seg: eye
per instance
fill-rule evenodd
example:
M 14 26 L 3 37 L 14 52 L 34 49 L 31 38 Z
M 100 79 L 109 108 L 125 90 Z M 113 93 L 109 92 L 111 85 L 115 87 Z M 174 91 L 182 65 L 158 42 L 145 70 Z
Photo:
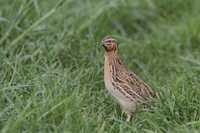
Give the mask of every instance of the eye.
M 109 40 L 107 41 L 110 43 L 113 41 Z
M 108 40 L 107 43 L 110 45 L 112 42 L 112 40 Z

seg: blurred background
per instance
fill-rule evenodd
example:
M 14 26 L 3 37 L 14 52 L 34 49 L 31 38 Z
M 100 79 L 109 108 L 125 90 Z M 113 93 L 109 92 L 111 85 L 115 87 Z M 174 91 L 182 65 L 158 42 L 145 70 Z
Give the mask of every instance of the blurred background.
M 117 132 L 121 133 L 128 132 L 144 132 L 148 133 L 159 132 L 181 132 L 185 133 L 192 132 L 200 132 L 200 7 L 200 0 L 158 0 L 63 0 L 59 1 L 53 0 L 0 0 L 0 128 L 1 132 L 22 132 L 26 133 L 35 132 L 64 132 L 69 133 L 88 132 Z M 119 51 L 128 67 L 138 75 L 160 94 L 160 98 L 149 109 L 141 109 L 130 124 L 125 122 L 118 106 L 107 92 L 104 86 L 103 79 L 103 71 L 104 51 L 100 44 L 102 38 L 107 35 L 111 35 L 119 41 Z

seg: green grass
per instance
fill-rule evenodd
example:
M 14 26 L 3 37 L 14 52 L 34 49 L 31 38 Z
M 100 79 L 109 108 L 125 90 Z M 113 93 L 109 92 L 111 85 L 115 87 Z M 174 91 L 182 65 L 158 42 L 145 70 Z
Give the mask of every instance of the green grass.
M 142 133 L 165 132 L 172 133 L 196 133 L 200 132 L 200 13 L 200 0 L 147 0 L 65 0 L 59 2 L 55 0 L 1 0 L 0 3 L 0 118 L 0 133 L 12 133 L 16 132 L 33 133 L 57 132 L 76 133 L 80 132 L 89 133 L 97 132 L 100 133 L 127 133 L 131 132 Z M 124 122 L 119 106 L 113 100 L 104 87 L 103 78 L 103 71 L 104 51 L 100 45 L 100 40 L 107 35 L 111 35 L 119 40 L 119 44 L 120 52 L 126 64 L 158 92 L 160 96 L 150 108 L 146 109 L 141 109 L 137 114 L 134 120 L 129 123 Z

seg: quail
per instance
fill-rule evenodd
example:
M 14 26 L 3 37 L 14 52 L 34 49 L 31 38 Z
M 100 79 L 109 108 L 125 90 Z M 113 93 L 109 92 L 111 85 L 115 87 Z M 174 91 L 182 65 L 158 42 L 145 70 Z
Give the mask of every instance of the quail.
M 144 103 L 148 103 L 152 98 L 156 96 L 156 94 L 149 85 L 148 85 L 142 80 L 133 72 L 129 70 L 122 60 L 118 53 L 118 44 L 117 40 L 109 36 L 106 36 L 102 41 L 102 46 L 103 46 L 105 50 L 104 71 L 104 80 L 105 86 L 110 93 L 116 100 L 119 104 L 121 106 L 122 112 L 126 114 L 126 121 L 130 121 L 132 117 L 135 113 L 138 106 Z

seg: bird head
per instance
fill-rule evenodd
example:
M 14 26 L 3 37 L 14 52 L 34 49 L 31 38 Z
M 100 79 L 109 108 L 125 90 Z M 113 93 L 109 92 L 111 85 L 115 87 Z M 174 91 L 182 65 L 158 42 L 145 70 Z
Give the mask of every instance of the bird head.
M 107 37 L 104 37 L 102 41 L 102 45 L 105 49 L 107 52 L 114 51 L 118 50 L 117 49 L 117 41 L 111 37 L 109 36 L 105 36 Z

